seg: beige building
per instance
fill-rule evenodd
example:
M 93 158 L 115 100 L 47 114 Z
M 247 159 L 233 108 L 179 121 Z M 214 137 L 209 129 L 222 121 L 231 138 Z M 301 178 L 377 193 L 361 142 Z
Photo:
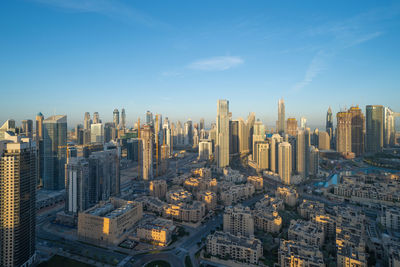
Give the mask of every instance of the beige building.
M 323 255 L 317 246 L 311 246 L 301 242 L 290 240 L 281 240 L 278 255 L 278 262 L 280 267 L 324 267 L 326 266 L 323 260 Z
M 260 201 L 255 204 L 255 210 L 260 210 L 265 208 L 272 207 L 274 211 L 275 210 L 277 211 L 281 210 L 284 210 L 284 201 L 281 199 L 272 197 L 266 194 Z
M 320 131 L 318 135 L 318 149 L 321 150 L 330 150 L 330 137 L 328 133 L 324 131 Z
M 310 215 L 310 219 L 316 224 L 317 224 L 319 228 L 323 230 L 324 232 L 325 237 L 329 237 L 331 238 L 335 237 L 336 227 L 336 222 L 335 218 L 331 215 L 330 214 L 316 213 L 317 214 L 312 214 Z
M 276 191 L 276 196 L 281 199 L 284 200 L 285 204 L 286 204 L 293 207 L 294 206 L 296 205 L 298 198 L 298 194 L 296 190 L 297 189 L 286 187 L 278 187 Z
M 193 201 L 192 203 L 188 203 L 168 204 L 168 205 L 164 207 L 164 211 L 163 216 L 167 218 L 171 218 L 182 221 L 187 222 L 191 222 L 196 223 L 200 221 L 201 221 L 205 214 L 206 208 L 205 209 L 205 204 L 199 201 Z
M 156 197 L 147 196 L 143 196 L 138 198 L 134 201 L 141 202 L 144 210 L 151 212 L 153 212 L 160 215 L 163 213 L 164 209 L 164 208 L 167 204 Z
M 263 178 L 258 176 L 248 176 L 247 181 L 249 183 L 253 185 L 256 191 L 257 190 L 263 190 Z
M 278 149 L 278 172 L 282 182 L 288 185 L 292 184 L 291 176 L 292 170 L 292 149 L 290 143 L 286 142 L 283 142 L 279 144 Z
M 390 207 L 386 206 L 382 208 L 380 220 L 382 225 L 387 228 L 395 230 L 400 230 L 400 207 Z
M 217 231 L 207 237 L 207 243 L 206 247 L 209 254 L 222 258 L 228 258 L 232 259 L 236 261 L 244 262 L 248 264 L 257 264 L 260 257 L 262 257 L 263 251 L 262 244 L 260 240 L 253 238 L 249 238 L 241 236 L 239 237 L 233 235 L 229 233 L 221 232 Z
M 251 211 L 249 207 L 245 207 L 239 204 L 234 207 L 230 206 L 225 208 L 225 211 L 223 217 L 223 230 L 237 236 L 246 236 L 248 237 L 254 235 L 254 220 Z
M 361 267 L 366 267 L 367 265 L 367 254 L 359 251 L 356 249 L 352 247 L 347 246 L 342 248 L 338 249 L 337 256 L 337 266 L 340 267 L 354 267 L 352 266 Z
M 225 190 L 220 192 L 220 198 L 223 203 L 225 206 L 229 206 L 239 201 L 247 199 L 252 196 L 255 192 L 255 189 L 253 185 L 249 184 L 242 184 L 238 185 L 233 185 L 228 188 Z
M 179 189 L 174 189 L 167 192 L 166 198 L 168 203 L 177 204 L 175 203 L 185 202 L 189 202 L 193 200 L 193 197 L 191 193 L 181 188 L 177 188 Z
M 149 242 L 158 246 L 167 246 L 171 241 L 172 235 L 176 228 L 171 220 L 164 219 L 158 218 L 153 221 L 148 222 L 141 224 L 137 229 L 137 237 L 141 240 L 145 240 L 143 241 Z
M 259 210 L 255 210 L 253 213 L 255 228 L 269 233 L 279 233 L 279 232 L 282 227 L 282 219 L 279 215 L 277 211 L 271 206 L 266 207 L 268 208 L 264 208 Z
M 165 180 L 152 180 L 151 182 L 150 180 L 149 186 L 150 196 L 156 197 L 160 199 L 164 199 L 166 195 L 167 189 L 167 184 Z
M 197 194 L 197 200 L 201 201 L 205 204 L 207 211 L 213 210 L 216 208 L 217 204 L 217 195 L 215 192 L 209 191 L 202 191 Z
M 337 115 L 337 132 L 336 137 L 337 151 L 340 152 L 347 153 L 352 151 L 352 144 L 351 127 L 352 115 L 351 113 L 346 111 L 347 112 L 338 112 Z
M 144 128 L 140 131 L 142 143 L 142 156 L 140 160 L 142 161 L 142 179 L 144 180 L 148 180 L 152 178 L 153 178 L 153 136 L 152 131 L 149 125 L 144 125 Z
M 80 240 L 94 244 L 109 245 L 109 244 L 116 245 L 123 241 L 133 227 L 142 217 L 142 205 L 140 202 L 132 201 L 127 201 L 115 198 L 110 198 L 108 202 L 103 202 L 83 212 L 79 213 L 78 218 L 78 236 Z
M 212 173 L 210 168 L 198 168 L 193 170 L 192 171 L 193 175 L 200 177 L 205 178 L 211 179 L 211 173 Z
M 288 238 L 292 240 L 306 243 L 308 245 L 321 247 L 323 244 L 325 239 L 323 230 L 318 227 L 318 225 L 311 221 L 297 220 L 291 220 L 291 222 L 288 231 Z
M 288 118 L 287 121 L 287 133 L 292 136 L 296 136 L 297 135 L 298 125 L 296 118 Z
M 324 205 L 323 203 L 317 201 L 313 201 L 304 199 L 302 203 L 300 204 L 298 208 L 298 212 L 303 219 L 309 220 L 311 217 L 311 215 L 320 214 L 325 214 L 325 210 Z

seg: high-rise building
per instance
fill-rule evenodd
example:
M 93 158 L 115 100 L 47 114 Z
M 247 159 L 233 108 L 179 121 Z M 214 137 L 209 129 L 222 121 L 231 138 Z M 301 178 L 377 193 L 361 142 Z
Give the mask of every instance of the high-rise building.
M 390 108 L 386 107 L 384 109 L 384 146 L 386 147 L 390 147 L 395 145 L 395 137 L 396 133 L 395 126 L 395 114 Z
M 36 116 L 36 129 L 35 127 L 36 135 L 36 146 L 38 150 L 37 160 L 38 162 L 37 168 L 38 174 L 38 185 L 42 185 L 43 173 L 44 166 L 43 151 L 43 123 L 44 117 L 43 115 L 40 111 Z
M 84 129 L 86 130 L 90 130 L 90 126 L 92 122 L 90 118 L 90 114 L 89 112 L 85 112 L 84 119 Z
M 277 132 L 282 134 L 283 133 L 285 132 L 285 106 L 283 98 L 278 101 L 278 115 L 277 128 Z
M 296 136 L 297 134 L 298 127 L 297 120 L 294 118 L 288 118 L 287 121 L 287 133 L 292 136 Z
M 57 190 L 65 188 L 65 170 L 67 142 L 67 116 L 63 115 L 56 115 L 48 118 L 43 121 L 43 185 L 44 189 L 53 190 Z
M 329 135 L 331 140 L 333 137 L 333 117 L 331 107 L 329 107 L 327 112 L 326 119 L 326 131 Z
M 79 157 L 74 158 L 70 158 L 65 166 L 66 180 L 66 192 L 65 213 L 71 214 L 77 216 L 79 211 L 81 212 L 89 208 L 89 161 L 85 158 Z
M 166 195 L 167 191 L 167 184 L 165 180 L 152 180 L 151 182 L 150 180 L 149 186 L 150 196 L 156 197 L 160 199 L 164 199 Z
M 94 112 L 93 115 L 93 122 L 91 123 L 96 124 L 101 123 L 101 121 L 99 117 L 99 113 L 98 112 Z
M 205 131 L 205 123 L 204 118 L 201 118 L 200 121 L 200 126 L 199 124 L 200 128 L 200 131 L 204 129 Z
M 26 137 L 31 138 L 33 137 L 33 121 L 29 119 L 27 120 L 22 120 L 22 130 Z
M 6 267 L 21 266 L 32 266 L 36 257 L 35 248 L 36 200 L 37 164 L 37 149 L 34 141 L 28 138 L 22 138 L 15 135 L 10 137 L 4 137 L 8 140 L 0 141 L 0 266 Z
M 283 140 L 282 137 L 278 134 L 273 134 L 270 140 L 270 143 L 269 148 L 270 154 L 269 158 L 270 162 L 269 167 L 272 172 L 277 173 L 278 173 L 279 162 L 278 158 L 278 154 L 279 154 L 278 150 L 279 142 L 280 144 Z
M 330 137 L 328 133 L 324 131 L 323 132 L 319 132 L 318 139 L 318 146 L 319 150 L 330 150 Z
M 126 128 L 126 113 L 124 108 L 122 108 L 121 115 L 121 120 L 120 125 L 121 123 L 121 128 L 124 129 Z
M 318 174 L 319 170 L 319 151 L 317 147 L 311 146 L 310 149 L 310 165 L 309 169 L 310 171 L 310 175 L 314 176 L 315 178 Z
M 307 125 L 307 119 L 305 117 L 301 117 L 300 120 L 300 126 L 302 129 L 306 129 Z
M 120 122 L 119 113 L 118 109 L 114 109 L 113 114 L 113 119 L 114 127 L 118 128 L 116 127 L 118 127 Z
M 257 141 L 264 141 L 265 139 L 265 128 L 262 122 L 258 119 L 254 124 L 254 127 L 252 141 L 252 151 L 253 161 L 257 161 L 257 157 L 258 151 L 255 146 Z
M 229 165 L 229 101 L 225 100 L 218 100 L 217 116 L 216 123 L 216 150 L 217 165 L 220 169 Z
M 40 111 L 36 116 L 36 141 L 41 140 L 43 140 L 43 123 L 44 117 L 42 113 Z
M 269 168 L 269 143 L 266 141 L 260 141 L 255 143 L 255 148 L 257 152 L 255 155 L 257 155 L 255 160 L 257 164 L 257 168 L 261 170 L 265 170 Z
M 296 142 L 297 147 L 296 150 L 297 155 L 296 159 L 297 159 L 296 165 L 297 169 L 297 173 L 301 175 L 304 178 L 308 176 L 309 172 L 309 162 L 310 140 L 310 130 L 311 129 L 307 128 L 306 129 L 302 129 L 298 131 Z
M 147 125 L 151 125 L 152 127 L 153 123 L 153 114 L 149 111 L 147 111 L 146 114 L 146 123 Z
M 199 160 L 209 160 L 212 154 L 212 142 L 208 140 L 204 140 L 199 143 Z
M 279 168 L 278 172 L 281 179 L 283 183 L 288 184 L 288 185 L 292 183 L 291 181 L 292 163 L 292 149 L 290 143 L 287 142 L 283 142 L 279 144 Z
M 233 120 L 229 121 L 229 154 L 232 155 L 237 155 L 239 152 L 239 121 L 237 120 Z
M 152 178 L 153 178 L 153 140 L 152 133 L 151 129 L 149 125 L 144 125 L 143 129 L 141 130 L 142 148 L 142 176 L 143 180 L 148 180 Z
M 337 124 L 336 145 L 336 151 L 344 153 L 348 153 L 352 151 L 352 142 L 351 144 L 352 138 L 352 123 L 352 114 L 347 111 L 337 112 Z
M 380 152 L 383 146 L 384 132 L 384 107 L 381 105 L 367 105 L 366 108 L 366 152 Z
M 351 115 L 351 151 L 357 155 L 355 156 L 361 156 L 364 152 L 365 136 L 364 131 L 365 133 L 365 118 L 363 114 L 361 109 L 357 106 L 355 107 L 351 107 L 349 111 Z
M 8 132 L 14 132 L 15 134 L 16 130 L 15 121 L 11 119 L 9 120 L 7 120 L 0 128 L 0 141 L 5 139 L 5 133 Z
M 90 136 L 91 143 L 104 143 L 104 128 L 102 124 L 100 123 L 95 123 L 91 124 L 91 129 L 90 134 L 91 132 L 91 138 Z

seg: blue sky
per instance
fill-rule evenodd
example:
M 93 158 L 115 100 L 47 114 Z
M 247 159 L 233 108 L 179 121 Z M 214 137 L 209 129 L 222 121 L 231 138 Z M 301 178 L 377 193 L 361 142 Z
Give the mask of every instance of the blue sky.
M 233 118 L 246 117 L 251 110 L 268 125 L 273 125 L 277 117 L 277 103 L 280 96 L 285 99 L 287 116 L 306 117 L 311 125 L 323 125 L 327 108 L 331 106 L 334 113 L 343 108 L 358 104 L 364 109 L 366 104 L 382 104 L 400 112 L 400 3 L 395 1 L 154 1 L 93 0 L 6 0 L 0 2 L 0 122 L 12 117 L 18 121 L 27 118 L 33 118 L 39 110 L 46 116 L 67 113 L 70 126 L 83 120 L 84 111 L 98 111 L 103 121 L 111 121 L 113 108 L 125 108 L 129 125 L 148 110 L 176 120 L 205 118 L 207 123 L 215 120 L 217 98 L 229 99 Z

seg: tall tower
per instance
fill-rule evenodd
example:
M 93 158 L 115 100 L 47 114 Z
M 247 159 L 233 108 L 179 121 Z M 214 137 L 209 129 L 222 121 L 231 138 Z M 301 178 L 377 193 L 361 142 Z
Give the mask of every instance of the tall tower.
M 91 121 L 90 117 L 90 113 L 89 112 L 85 112 L 84 119 L 84 129 L 86 130 L 90 130 Z
M 279 159 L 279 149 L 278 151 L 279 145 L 282 141 L 282 137 L 278 134 L 274 134 L 271 138 L 270 149 L 270 170 L 275 173 L 278 173 L 279 163 L 278 165 Z
M 292 136 L 296 136 L 297 135 L 298 125 L 297 120 L 294 118 L 288 118 L 287 121 L 287 133 Z
M 38 150 L 37 160 L 38 162 L 37 168 L 38 170 L 38 185 L 42 185 L 43 174 L 44 164 L 44 158 L 43 151 L 44 153 L 43 144 L 43 125 L 44 117 L 43 115 L 40 111 L 36 116 L 36 146 Z
M 36 200 L 37 162 L 37 151 L 35 143 L 31 139 L 12 136 L 8 140 L 0 141 L 0 266 L 8 267 L 17 266 L 29 266 L 33 264 L 36 256 L 35 249 Z
M 96 124 L 101 122 L 99 117 L 99 113 L 98 112 L 94 112 L 93 115 L 93 124 Z
M 33 121 L 29 119 L 27 120 L 22 120 L 22 129 L 26 137 L 31 138 L 33 137 Z
M 283 98 L 278 101 L 278 116 L 277 129 L 278 133 L 284 133 L 285 131 L 285 106 Z
M 43 123 L 44 117 L 42 113 L 40 111 L 36 116 L 36 140 L 43 140 Z
M 120 121 L 119 117 L 119 113 L 118 109 L 114 109 L 113 114 L 113 119 L 114 127 L 116 127 L 116 129 L 119 125 L 119 121 Z
M 86 158 L 77 157 L 71 158 L 65 166 L 66 180 L 66 195 L 65 212 L 77 216 L 79 212 L 83 211 L 89 208 L 89 162 Z
M 146 124 L 149 125 L 153 126 L 153 114 L 149 111 L 147 111 L 146 114 Z
M 148 180 L 152 178 L 153 178 L 153 140 L 151 127 L 148 125 L 144 125 L 143 129 L 141 129 L 142 149 L 143 154 L 142 155 L 142 176 L 143 180 Z
M 327 112 L 326 119 L 326 131 L 329 135 L 332 140 L 333 130 L 333 119 L 331 107 L 329 107 Z
M 200 131 L 204 129 L 205 129 L 205 123 L 204 118 L 201 118 L 200 121 L 200 126 L 199 124 L 200 128 L 199 131 L 200 129 Z
M 297 157 L 296 168 L 297 166 L 297 173 L 299 173 L 304 178 L 308 176 L 309 172 L 309 164 L 310 142 L 310 130 L 311 129 L 307 128 L 306 129 L 302 129 L 298 131 L 296 143 L 297 147 L 296 149 Z
M 351 151 L 355 153 L 358 157 L 364 153 L 365 139 L 365 118 L 363 114 L 361 109 L 357 106 L 355 107 L 351 107 L 349 111 L 351 114 Z
M 381 105 L 367 105 L 366 108 L 366 152 L 380 152 L 383 146 L 384 128 L 384 107 Z
M 279 169 L 278 167 L 279 175 L 283 183 L 287 184 L 291 184 L 291 180 L 292 162 L 292 149 L 290 143 L 286 142 L 283 142 L 279 144 L 279 153 L 278 151 L 279 159 Z
M 48 118 L 44 120 L 43 125 L 44 134 L 43 147 L 44 151 L 43 152 L 44 165 L 43 176 L 43 184 L 45 189 L 52 190 L 57 190 L 65 188 L 65 170 L 67 142 L 67 116 L 61 115 L 56 115 Z
M 220 169 L 229 165 L 229 101 L 225 100 L 218 100 L 216 124 L 216 150 L 217 165 Z
M 349 112 L 346 111 L 342 112 L 338 112 L 337 115 L 337 129 L 336 142 L 337 146 L 336 147 L 338 152 L 341 152 L 346 153 L 351 152 L 352 148 L 352 142 L 351 144 L 352 138 L 352 131 L 351 133 L 352 126 L 351 121 L 352 123 L 352 114 Z
M 126 113 L 124 108 L 122 108 L 121 115 L 121 123 L 122 129 L 125 129 L 126 127 Z
M 394 146 L 395 142 L 395 137 L 396 133 L 395 126 L 395 117 L 394 113 L 390 108 L 386 107 L 384 109 L 384 146 L 387 147 Z

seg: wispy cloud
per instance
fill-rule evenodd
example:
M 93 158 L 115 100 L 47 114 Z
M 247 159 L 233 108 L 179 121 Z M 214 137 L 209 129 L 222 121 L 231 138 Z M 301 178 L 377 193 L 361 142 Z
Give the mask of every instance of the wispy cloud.
M 122 3 L 117 0 L 34 0 L 35 2 L 54 7 L 76 12 L 80 12 L 95 13 L 109 17 L 113 19 L 120 20 L 128 23 L 133 22 L 141 24 L 150 27 L 169 28 L 170 26 L 136 9 L 126 5 Z
M 244 61 L 241 57 L 235 56 L 219 56 L 221 57 L 216 57 L 198 60 L 194 62 L 193 62 L 187 66 L 189 69 L 207 71 L 222 71 L 230 69 L 238 66 L 244 63 Z

